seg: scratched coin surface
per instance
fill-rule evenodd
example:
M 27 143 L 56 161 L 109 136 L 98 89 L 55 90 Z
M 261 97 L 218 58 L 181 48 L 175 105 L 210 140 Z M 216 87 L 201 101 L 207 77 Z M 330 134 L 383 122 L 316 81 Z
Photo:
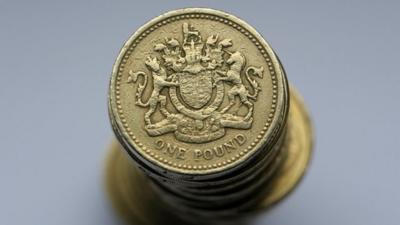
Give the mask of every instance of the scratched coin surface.
M 237 166 L 267 147 L 282 130 L 287 110 L 287 87 L 285 76 L 273 51 L 261 36 L 245 22 L 227 13 L 209 9 L 192 8 L 171 11 L 148 22 L 129 38 L 122 49 L 114 66 L 111 80 L 109 97 L 110 113 L 112 121 L 122 139 L 129 145 L 129 153 L 157 168 L 180 174 L 214 174 Z

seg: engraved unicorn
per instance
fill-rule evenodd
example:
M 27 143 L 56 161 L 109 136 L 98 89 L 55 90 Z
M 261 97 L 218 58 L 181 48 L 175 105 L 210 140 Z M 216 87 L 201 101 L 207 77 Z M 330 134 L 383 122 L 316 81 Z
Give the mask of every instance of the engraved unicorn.
M 247 68 L 246 73 L 245 71 L 246 78 L 251 85 L 254 91 L 251 95 L 244 85 L 241 77 L 241 73 L 245 66 L 246 60 L 242 53 L 238 51 L 232 53 L 227 52 L 230 56 L 226 63 L 229 65 L 229 69 L 226 73 L 221 71 L 217 71 L 221 76 L 217 77 L 214 81 L 214 85 L 221 81 L 225 81 L 234 85 L 228 92 L 229 103 L 226 107 L 222 109 L 221 113 L 224 113 L 230 109 L 234 105 L 235 101 L 235 96 L 239 96 L 241 103 L 247 106 L 249 110 L 245 118 L 246 121 L 251 118 L 254 109 L 253 104 L 249 100 L 249 98 L 255 100 L 257 97 L 259 91 L 261 91 L 258 83 L 254 79 L 250 78 L 250 74 L 263 78 L 263 67 L 258 68 L 252 67 Z

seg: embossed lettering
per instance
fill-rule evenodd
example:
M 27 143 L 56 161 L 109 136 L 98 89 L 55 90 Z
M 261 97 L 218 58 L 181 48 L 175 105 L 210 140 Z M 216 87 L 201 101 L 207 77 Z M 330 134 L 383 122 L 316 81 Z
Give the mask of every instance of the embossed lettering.
M 234 145 L 232 140 L 229 141 L 223 144 L 224 150 L 229 153 L 232 151 L 230 150 L 234 150 L 236 149 Z
M 161 140 L 157 140 L 155 143 L 156 147 L 155 148 L 161 151 L 166 155 L 173 157 L 177 159 L 183 160 L 185 159 L 185 155 L 187 151 L 187 149 L 183 148 L 173 144 L 167 143 Z
M 184 160 L 185 158 L 185 154 L 187 150 L 184 148 L 179 148 L 178 152 L 176 156 L 177 159 Z
M 172 156 L 174 155 L 178 148 L 177 146 L 173 145 L 172 145 L 169 143 L 167 143 L 167 145 L 165 149 L 164 148 L 164 152 L 170 154 Z
M 203 154 L 205 159 L 207 160 L 211 160 L 213 157 L 213 152 L 209 149 L 205 149 Z
M 246 141 L 246 137 L 242 134 L 238 134 L 234 139 L 235 139 L 239 146 L 243 145 Z
M 203 155 L 201 150 L 197 149 L 195 149 L 194 152 L 194 156 L 195 160 L 199 160 L 202 156 Z
M 156 149 L 160 150 L 164 147 L 165 143 L 161 140 L 157 140 L 156 143 Z
M 224 149 L 226 150 L 227 149 L 221 147 L 221 146 L 217 146 L 213 148 L 214 152 L 217 157 L 222 157 L 224 154 Z
M 221 145 L 216 146 L 211 149 L 205 149 L 203 150 L 199 149 L 195 149 L 194 152 L 194 159 L 197 161 L 201 159 L 210 160 L 211 160 L 216 157 L 223 157 L 224 155 L 232 153 L 235 150 L 240 146 L 241 146 L 245 143 L 247 139 L 245 135 L 241 134 L 237 134 L 232 140 L 226 142 Z

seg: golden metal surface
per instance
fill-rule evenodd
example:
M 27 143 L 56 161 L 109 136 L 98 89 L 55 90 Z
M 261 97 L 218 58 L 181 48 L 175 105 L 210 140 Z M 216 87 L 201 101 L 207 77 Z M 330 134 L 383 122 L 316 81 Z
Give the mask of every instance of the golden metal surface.
M 132 162 L 127 154 L 123 152 L 119 144 L 116 141 L 112 144 L 110 153 L 107 159 L 106 178 L 106 187 L 113 204 L 119 213 L 131 224 L 161 225 L 166 224 L 188 224 L 191 222 L 179 220 L 174 212 L 168 210 L 169 208 L 153 190 L 151 182 Z M 291 102 L 288 120 L 288 126 L 289 134 L 285 141 L 284 148 L 287 148 L 288 156 L 283 164 L 271 180 L 264 187 L 267 191 L 258 205 L 242 213 L 246 215 L 265 209 L 279 201 L 292 191 L 301 179 L 306 169 L 310 159 L 312 151 L 312 129 L 307 111 L 299 95 L 291 88 Z M 238 224 L 241 222 L 239 214 L 237 216 L 226 219 L 225 223 Z M 203 221 L 196 221 L 200 223 Z
M 286 119 L 288 96 L 288 89 L 285 76 L 273 51 L 257 31 L 245 22 L 232 15 L 216 10 L 200 8 L 192 8 L 172 11 L 156 18 L 145 24 L 126 42 L 119 55 L 113 69 L 109 100 L 111 119 L 131 154 L 143 163 L 166 176 L 198 179 L 207 179 L 229 173 L 239 168 L 252 157 L 270 149 L 283 129 Z
M 276 203 L 291 191 L 302 177 L 310 157 L 312 144 L 312 132 L 305 107 L 295 91 L 289 92 L 285 71 L 275 53 L 257 31 L 245 22 L 230 14 L 216 10 L 201 8 L 190 8 L 168 12 L 148 22 L 129 38 L 122 49 L 114 65 L 111 79 L 108 105 L 111 124 L 120 146 L 114 145 L 107 167 L 107 186 L 115 206 L 129 221 L 141 224 L 204 224 L 241 221 L 248 213 L 252 213 Z M 125 156 L 120 149 L 126 151 Z
M 292 86 L 290 91 L 291 95 L 291 99 L 288 122 L 288 137 L 283 148 L 287 148 L 287 157 L 284 163 L 275 175 L 274 178 L 269 181 L 268 192 L 264 199 L 260 205 L 261 209 L 276 203 L 292 191 L 295 186 L 302 178 L 309 164 L 312 155 L 313 143 L 313 131 L 308 112 L 301 97 Z

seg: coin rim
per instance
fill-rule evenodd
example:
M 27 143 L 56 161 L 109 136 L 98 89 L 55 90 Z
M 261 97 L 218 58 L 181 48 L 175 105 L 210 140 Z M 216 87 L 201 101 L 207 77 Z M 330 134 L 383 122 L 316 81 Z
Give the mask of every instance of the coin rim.
M 109 96 L 111 115 L 110 119 L 114 121 L 123 137 L 136 152 L 156 166 L 180 174 L 211 174 L 226 170 L 235 166 L 250 158 L 252 154 L 259 149 L 261 149 L 274 138 L 273 134 L 278 133 L 284 127 L 285 119 L 285 115 L 280 115 L 284 112 L 286 102 L 284 96 L 288 89 L 287 85 L 285 81 L 285 76 L 281 69 L 279 62 L 272 49 L 262 36 L 253 28 L 248 24 L 240 19 L 230 14 L 217 10 L 205 8 L 188 8 L 170 11 L 151 20 L 141 27 L 130 37 L 121 50 L 113 67 Z M 201 14 L 213 16 L 219 21 L 227 21 L 238 25 L 242 28 L 252 37 L 251 41 L 255 40 L 260 45 L 259 50 L 264 49 L 263 56 L 267 61 L 272 63 L 272 77 L 277 81 L 275 85 L 277 90 L 273 95 L 277 95 L 276 99 L 275 108 L 270 108 L 275 111 L 268 114 L 270 120 L 265 127 L 264 133 L 256 138 L 257 142 L 251 144 L 248 148 L 243 150 L 244 154 L 237 158 L 232 157 L 233 160 L 227 160 L 227 163 L 222 163 L 215 167 L 205 166 L 202 168 L 179 167 L 169 164 L 164 161 L 153 158 L 143 149 L 140 142 L 135 141 L 130 134 L 132 131 L 126 130 L 123 122 L 124 118 L 121 119 L 118 108 L 116 97 L 116 88 L 117 78 L 120 74 L 120 69 L 124 68 L 123 64 L 127 57 L 127 52 L 131 51 L 130 49 L 137 40 L 141 41 L 143 34 L 148 34 L 153 27 L 157 24 L 162 23 L 169 18 L 180 16 L 184 19 L 198 19 L 197 15 L 203 15 Z M 203 17 L 203 19 L 211 19 L 209 18 Z M 268 57 L 270 61 L 267 60 Z

